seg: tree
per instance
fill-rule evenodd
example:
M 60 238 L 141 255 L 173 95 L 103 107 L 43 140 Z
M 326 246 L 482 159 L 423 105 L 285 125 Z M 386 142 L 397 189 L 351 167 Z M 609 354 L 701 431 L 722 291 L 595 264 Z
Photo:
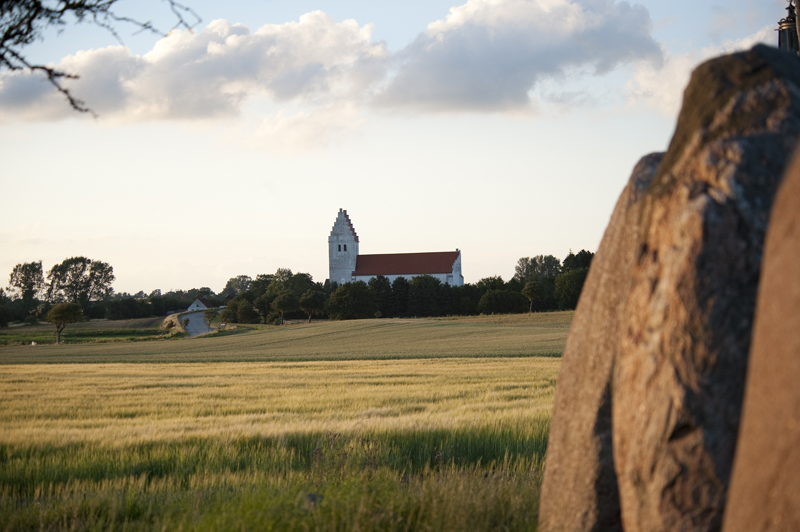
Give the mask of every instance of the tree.
M 54 88 L 63 94 L 74 109 L 80 112 L 91 112 L 84 102 L 76 98 L 60 82 L 64 79 L 77 79 L 77 75 L 58 70 L 50 66 L 29 62 L 23 53 L 23 48 L 42 38 L 42 32 L 50 26 L 64 27 L 72 16 L 77 23 L 88 21 L 107 30 L 116 38 L 120 40 L 114 26 L 117 23 L 128 23 L 138 27 L 140 31 L 148 31 L 158 34 L 162 34 L 148 22 L 139 22 L 130 18 L 117 15 L 112 9 L 118 0 L 3 0 L 0 4 L 0 71 L 4 68 L 13 71 L 24 70 L 43 73 Z M 189 8 L 173 0 L 167 0 L 177 21 L 173 29 L 180 27 L 190 29 L 200 22 L 200 18 Z M 190 25 L 183 17 L 189 13 L 196 21 Z
M 551 255 L 539 255 L 532 258 L 528 257 L 520 258 L 515 268 L 515 278 L 523 282 L 527 282 L 538 277 L 555 278 L 561 271 L 561 264 L 558 258 Z
M 277 296 L 272 304 L 273 309 L 279 312 L 281 316 L 281 324 L 284 324 L 284 316 L 286 312 L 292 312 L 297 310 L 300 308 L 298 300 L 292 292 L 288 291 Z
M 571 249 L 569 255 L 564 259 L 563 263 L 562 272 L 567 272 L 574 269 L 585 268 L 589 268 L 594 255 L 595 254 L 585 250 L 581 250 L 578 254 L 573 254 Z
M 521 293 L 530 301 L 529 312 L 533 312 L 534 303 L 543 303 L 546 299 L 548 295 L 544 279 L 540 280 L 536 280 L 530 281 L 526 284 Z
M 272 308 L 272 304 L 275 299 L 278 295 L 265 292 L 258 296 L 254 301 L 254 305 L 258 313 L 263 316 L 265 325 L 267 322 L 267 318 Z
M 485 292 L 487 290 L 503 290 L 505 287 L 505 283 L 501 276 L 494 276 L 485 278 L 479 280 L 476 285 L 481 292 Z
M 56 344 L 61 343 L 60 336 L 67 324 L 83 320 L 83 311 L 80 305 L 73 302 L 68 303 L 60 303 L 54 306 L 47 314 L 46 319 L 56 327 Z
M 35 300 L 40 297 L 46 286 L 43 273 L 42 261 L 18 264 L 14 267 L 10 275 L 9 282 L 9 289 L 11 294 L 22 300 L 23 312 L 27 315 L 35 306 Z
M 326 300 L 326 294 L 322 291 L 313 289 L 309 289 L 299 298 L 299 306 L 308 316 L 308 322 L 311 323 L 312 315 L 319 315 L 323 314 Z
M 249 290 L 253 282 L 252 278 L 246 275 L 239 275 L 229 279 L 220 295 L 221 297 L 235 296 L 241 293 Z
M 269 274 L 259 274 L 250 284 L 248 291 L 254 301 L 260 296 L 266 292 L 273 279 L 273 275 Z
M 525 311 L 525 298 L 519 293 L 506 290 L 488 290 L 482 296 L 478 304 L 478 311 L 483 314 L 501 314 L 520 313 Z
M 69 302 L 78 303 L 86 310 L 89 301 L 99 301 L 105 299 L 110 293 L 112 284 L 115 279 L 112 268 L 108 263 L 92 260 L 85 257 L 72 257 L 51 268 L 47 275 L 49 283 L 47 294 L 48 299 L 52 302 Z
M 564 310 L 575 309 L 588 273 L 589 268 L 577 268 L 569 271 L 558 276 L 555 281 L 555 293 L 558 303 L 559 309 Z
M 396 278 L 392 283 L 391 303 L 390 307 L 392 316 L 397 317 L 404 317 L 408 315 L 408 308 L 410 288 L 410 282 L 405 278 L 401 276 Z
M 11 319 L 11 315 L 8 309 L 4 303 L 0 303 L 0 328 L 4 327 L 8 327 L 8 324 Z
M 204 310 L 204 320 L 207 324 L 208 330 L 210 333 L 212 323 L 216 318 L 219 313 L 218 309 L 212 308 Z
M 235 311 L 229 307 L 225 309 L 220 313 L 220 319 L 222 323 L 236 323 L 236 316 Z
M 358 281 L 350 283 L 346 283 L 340 286 L 332 293 L 325 306 L 329 317 L 334 320 L 363 319 L 374 317 L 375 312 L 377 309 L 372 295 L 366 283 L 362 281 Z
M 242 298 L 238 303 L 236 310 L 237 323 L 247 324 L 253 322 L 253 320 L 257 318 L 258 315 L 255 308 L 251 302 L 244 298 Z
M 373 294 L 377 307 L 381 317 L 392 317 L 391 300 L 392 287 L 388 278 L 382 275 L 378 275 L 368 281 L 368 286 Z
M 11 314 L 9 310 L 6 305 L 6 298 L 4 290 L 0 287 L 0 327 L 7 327 L 9 322 L 11 319 Z
M 430 317 L 442 315 L 442 284 L 439 279 L 430 275 L 419 275 L 412 278 L 409 283 L 408 306 L 408 311 L 410 315 L 417 317 Z
M 535 274 L 535 265 L 532 258 L 528 257 L 523 257 L 519 259 L 515 268 L 515 273 L 514 277 L 519 280 L 526 281 L 533 278 Z

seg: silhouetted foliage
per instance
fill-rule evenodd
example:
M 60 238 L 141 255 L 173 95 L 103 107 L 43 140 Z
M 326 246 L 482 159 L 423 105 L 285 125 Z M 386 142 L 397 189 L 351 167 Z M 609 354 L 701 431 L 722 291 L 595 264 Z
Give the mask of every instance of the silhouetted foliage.
M 328 316 L 334 320 L 341 320 L 373 318 L 377 309 L 371 292 L 366 283 L 360 281 L 347 283 L 340 286 L 332 293 L 325 306 Z
M 372 294 L 381 317 L 393 317 L 392 298 L 392 287 L 388 278 L 381 275 L 379 275 L 369 280 L 368 285 Z
M 112 267 L 107 263 L 86 258 L 81 256 L 68 258 L 61 263 L 52 267 L 47 274 L 48 281 L 47 296 L 51 302 L 71 302 L 80 304 L 84 310 L 88 309 L 89 302 L 105 300 L 111 293 L 111 285 L 115 279 Z
M 16 299 L 21 299 L 21 310 L 25 316 L 35 309 L 38 300 L 46 289 L 46 285 L 42 267 L 42 261 L 18 264 L 13 269 L 9 278 L 9 296 Z
M 287 313 L 293 312 L 300 309 L 298 298 L 290 291 L 285 291 L 276 297 L 272 304 L 273 309 L 280 313 L 281 319 L 281 323 L 284 323 L 285 315 Z
M 150 317 L 154 315 L 152 302 L 146 300 L 129 297 L 122 299 L 111 299 L 105 302 L 104 308 L 105 312 L 104 317 L 109 320 L 124 320 Z
M 408 317 L 408 304 L 410 288 L 409 281 L 402 276 L 396 278 L 392 283 L 392 290 L 390 299 L 389 310 L 392 317 Z
M 507 290 L 492 290 L 490 289 L 483 294 L 477 306 L 477 310 L 482 314 L 500 314 L 521 313 L 526 311 L 527 304 L 525 299 L 520 293 Z
M 322 315 L 324 312 L 325 303 L 327 298 L 323 291 L 315 289 L 309 289 L 299 298 L 299 306 L 308 316 L 308 318 L 310 324 L 313 315 Z
M 60 303 L 54 306 L 47 314 L 46 320 L 55 326 L 56 330 L 56 343 L 60 343 L 61 333 L 68 324 L 83 320 L 84 315 L 81 307 L 78 303 L 70 302 L 68 303 Z
M 589 268 L 578 268 L 569 271 L 558 276 L 555 281 L 555 293 L 558 303 L 559 310 L 568 310 L 576 308 L 580 295 L 588 273 Z
M 246 275 L 239 275 L 229 279 L 226 284 L 220 295 L 223 299 L 229 296 L 235 296 L 241 293 L 249 290 L 253 282 L 252 278 Z
M 563 260 L 562 272 L 565 273 L 575 269 L 589 268 L 594 255 L 595 254 L 585 250 L 581 250 L 578 254 L 574 254 L 570 251 L 569 255 Z
M 557 258 L 551 255 L 539 255 L 534 257 L 524 257 L 519 259 L 515 269 L 515 278 L 522 282 L 527 282 L 539 277 L 554 278 L 561 273 L 561 263 Z

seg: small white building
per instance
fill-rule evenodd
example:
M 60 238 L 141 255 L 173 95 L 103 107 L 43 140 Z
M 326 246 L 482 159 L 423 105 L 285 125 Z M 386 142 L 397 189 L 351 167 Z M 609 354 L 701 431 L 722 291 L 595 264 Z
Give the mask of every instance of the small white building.
M 213 307 L 214 305 L 205 298 L 196 299 L 189 307 L 187 311 L 205 310 Z
M 366 282 L 379 275 L 385 276 L 392 282 L 399 277 L 410 279 L 415 276 L 427 274 L 437 278 L 442 282 L 455 286 L 462 286 L 464 281 L 461 271 L 461 250 L 441 252 L 359 255 L 359 239 L 350 220 L 346 210 L 340 209 L 335 223 L 329 236 L 329 280 L 341 285 L 347 282 L 362 281 Z

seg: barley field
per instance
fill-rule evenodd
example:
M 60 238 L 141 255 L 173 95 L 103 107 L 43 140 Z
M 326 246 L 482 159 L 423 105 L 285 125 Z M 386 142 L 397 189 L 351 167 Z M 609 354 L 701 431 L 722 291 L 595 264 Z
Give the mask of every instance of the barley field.
M 572 315 L 437 320 L 372 320 L 260 329 L 234 336 L 163 341 L 0 348 L 0 530 L 318 530 L 322 531 L 379 530 L 536 530 L 542 467 L 560 353 Z M 227 352 L 211 341 L 229 342 Z M 156 351 L 138 351 L 151 345 L 160 346 Z

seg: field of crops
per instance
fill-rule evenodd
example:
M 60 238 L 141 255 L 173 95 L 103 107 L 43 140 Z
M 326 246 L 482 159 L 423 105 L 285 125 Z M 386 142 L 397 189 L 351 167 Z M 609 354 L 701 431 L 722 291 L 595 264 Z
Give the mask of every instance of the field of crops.
M 571 314 L 428 320 L 368 320 L 261 329 L 235 336 L 145 342 L 0 348 L 0 530 L 535 530 L 544 453 L 557 372 Z
M 451 318 L 361 320 L 304 324 L 280 327 L 272 326 L 249 326 L 254 330 L 230 336 L 141 342 L 120 342 L 91 344 L 19 346 L 0 347 L 0 364 L 19 363 L 154 362 L 301 361 L 323 360 L 498 357 L 559 356 L 563 350 L 573 312 Z

